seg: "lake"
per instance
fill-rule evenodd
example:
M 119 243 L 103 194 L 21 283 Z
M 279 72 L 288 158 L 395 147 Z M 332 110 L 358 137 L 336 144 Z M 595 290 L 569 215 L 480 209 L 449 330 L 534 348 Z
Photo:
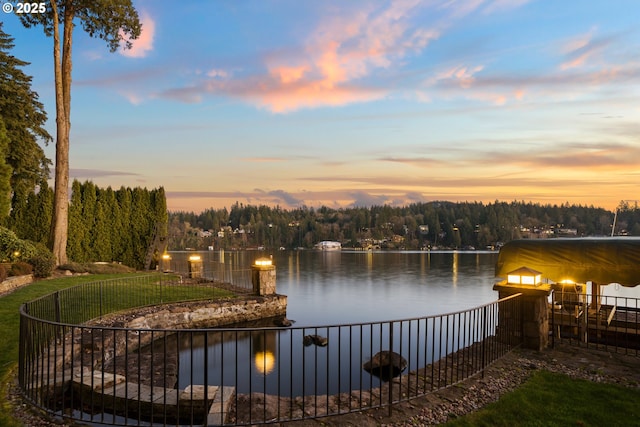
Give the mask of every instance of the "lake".
M 443 253 L 427 252 L 333 251 L 324 252 L 306 251 L 282 252 L 274 253 L 274 261 L 277 271 L 277 292 L 288 296 L 287 318 L 296 321 L 295 326 L 303 326 L 366 322 L 419 317 L 467 309 L 497 299 L 497 293 L 491 289 L 494 283 L 494 265 L 497 259 L 497 252 L 451 252 Z

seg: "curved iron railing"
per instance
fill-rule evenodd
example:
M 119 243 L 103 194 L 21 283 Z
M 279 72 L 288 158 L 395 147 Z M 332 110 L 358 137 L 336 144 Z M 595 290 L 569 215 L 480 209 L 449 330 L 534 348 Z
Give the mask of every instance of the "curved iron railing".
M 147 276 L 96 282 L 59 291 L 23 305 L 21 309 L 21 326 L 19 381 L 24 395 L 31 404 L 59 417 L 107 425 L 247 425 L 322 417 L 393 405 L 454 384 L 481 372 L 491 363 L 519 344 L 521 335 L 520 300 L 517 295 L 467 310 L 435 316 L 388 321 L 311 327 L 245 327 L 206 329 L 155 329 L 130 327 L 124 310 L 170 303 L 180 296 L 180 300 L 210 298 L 217 292 L 211 284 L 172 280 L 165 276 Z M 96 319 L 115 312 L 120 315 L 110 316 L 109 326 L 99 325 Z

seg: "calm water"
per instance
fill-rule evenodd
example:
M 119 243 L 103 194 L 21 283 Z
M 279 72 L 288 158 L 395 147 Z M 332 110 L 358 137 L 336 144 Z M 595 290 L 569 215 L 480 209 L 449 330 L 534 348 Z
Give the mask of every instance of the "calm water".
M 467 346 L 470 342 L 454 342 L 453 336 L 446 342 L 432 342 L 426 331 L 431 331 L 431 337 L 447 330 L 447 326 L 424 320 L 391 325 L 376 323 L 362 327 L 321 327 L 342 324 L 376 322 L 423 317 L 468 309 L 497 299 L 497 292 L 492 290 L 496 253 L 455 252 L 443 253 L 415 252 L 350 252 L 282 251 L 273 255 L 277 271 L 277 292 L 288 296 L 287 317 L 295 322 L 292 328 L 283 328 L 252 333 L 242 329 L 224 332 L 214 331 L 180 341 L 180 388 L 190 384 L 204 384 L 206 374 L 208 384 L 234 385 L 240 393 L 265 390 L 269 393 L 293 396 L 330 393 L 350 390 L 359 384 L 375 387 L 380 384 L 380 379 L 363 371 L 362 364 L 378 352 L 388 348 L 390 332 L 394 335 L 394 351 L 414 355 L 409 361 L 409 370 L 431 363 L 432 354 L 439 354 L 442 347 Z M 224 253 L 224 262 L 230 269 L 247 266 L 262 254 L 255 252 Z M 303 337 L 314 333 L 329 338 L 328 347 L 303 346 Z M 206 268 L 207 259 L 215 259 L 222 254 L 202 254 Z
M 297 321 L 294 326 L 304 326 L 391 320 L 440 314 L 470 308 L 497 299 L 497 292 L 492 290 L 494 280 L 494 265 L 497 259 L 497 253 L 474 253 L 386 252 L 325 252 L 298 251 L 275 253 L 274 260 L 277 270 L 277 291 L 288 296 L 287 318 Z

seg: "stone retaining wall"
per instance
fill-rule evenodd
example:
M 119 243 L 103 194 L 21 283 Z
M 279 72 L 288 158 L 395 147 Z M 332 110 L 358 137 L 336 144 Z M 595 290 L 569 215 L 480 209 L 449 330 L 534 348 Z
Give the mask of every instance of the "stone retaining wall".
M 8 278 L 0 283 L 0 295 L 10 292 L 22 286 L 28 285 L 33 282 L 33 274 L 18 276 Z
M 208 327 L 208 328 L 261 319 L 286 315 L 287 297 L 283 295 L 270 295 L 261 297 L 255 296 L 219 301 L 165 305 L 157 307 L 157 311 L 147 313 L 127 322 L 123 326 L 130 329 L 178 329 Z

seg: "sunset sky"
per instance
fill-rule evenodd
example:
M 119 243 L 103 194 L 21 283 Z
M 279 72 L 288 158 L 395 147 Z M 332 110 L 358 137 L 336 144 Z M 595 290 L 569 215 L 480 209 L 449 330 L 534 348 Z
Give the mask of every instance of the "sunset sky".
M 183 1 L 135 0 L 144 29 L 132 50 L 110 53 L 104 41 L 91 39 L 76 27 L 72 94 L 71 179 L 90 180 L 101 186 L 165 186 L 170 211 L 229 207 L 235 202 L 295 207 L 303 205 L 339 207 L 390 204 L 399 205 L 436 200 L 493 202 L 520 200 L 547 203 L 574 203 L 614 209 L 621 200 L 640 199 L 640 1 L 565 0 L 317 1 L 283 0 Z M 32 64 L 25 68 L 49 115 L 48 130 L 55 136 L 52 42 L 39 28 L 25 30 L 14 15 L 1 14 L 5 31 L 15 39 L 14 55 Z M 54 144 L 45 149 L 53 160 Z

